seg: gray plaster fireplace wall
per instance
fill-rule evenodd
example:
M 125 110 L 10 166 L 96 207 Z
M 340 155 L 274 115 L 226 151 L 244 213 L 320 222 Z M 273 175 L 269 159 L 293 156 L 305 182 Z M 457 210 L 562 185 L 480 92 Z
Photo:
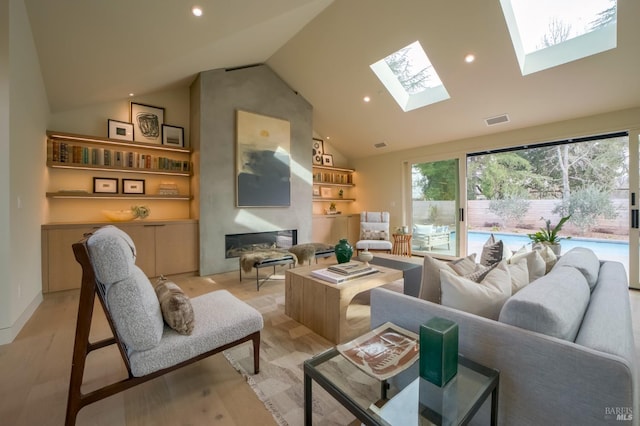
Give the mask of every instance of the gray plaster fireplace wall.
M 238 269 L 238 259 L 225 259 L 225 234 L 231 234 L 296 229 L 299 242 L 309 242 L 311 238 L 312 198 L 311 146 L 312 140 L 312 106 L 284 82 L 267 65 L 258 65 L 229 71 L 222 69 L 201 72 L 190 87 L 191 143 L 194 150 L 193 155 L 195 177 L 192 183 L 194 198 L 192 205 L 195 217 L 199 217 L 200 241 L 200 275 L 219 273 Z M 236 208 L 235 154 L 237 109 L 290 121 L 291 128 L 291 202 L 289 207 Z

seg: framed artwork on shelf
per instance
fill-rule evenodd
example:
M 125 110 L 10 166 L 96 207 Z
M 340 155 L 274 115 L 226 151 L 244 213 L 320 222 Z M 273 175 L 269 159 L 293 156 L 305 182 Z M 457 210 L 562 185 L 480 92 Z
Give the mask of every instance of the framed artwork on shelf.
M 133 135 L 134 131 L 133 124 L 116 120 L 108 119 L 108 138 L 129 141 L 133 141 Z
M 331 198 L 332 196 L 332 191 L 330 187 L 321 187 L 320 190 L 322 199 L 323 198 Z
M 134 130 L 134 141 L 139 142 L 143 142 L 157 144 L 161 144 L 162 140 L 162 136 L 161 132 L 164 121 L 164 108 L 131 102 L 130 107 L 130 119 L 133 124 Z
M 290 140 L 291 136 L 290 121 L 238 110 L 236 118 L 237 132 L 236 153 L 237 207 L 281 207 L 290 206 L 291 196 L 290 190 L 291 172 Z
M 93 192 L 95 193 L 118 194 L 118 178 L 105 178 L 93 177 Z
M 322 157 L 322 165 L 326 166 L 330 166 L 333 167 L 334 165 L 333 160 L 333 156 L 330 154 L 323 154 Z
M 162 124 L 162 144 L 168 146 L 180 147 L 184 147 L 184 128 L 176 126 Z
M 313 196 L 320 196 L 320 188 L 315 186 L 313 188 Z
M 312 159 L 312 163 L 316 165 L 322 165 L 323 163 L 322 155 L 324 154 L 324 141 L 321 139 L 313 138 Z
M 133 179 L 122 179 L 122 194 L 145 194 L 145 180 Z

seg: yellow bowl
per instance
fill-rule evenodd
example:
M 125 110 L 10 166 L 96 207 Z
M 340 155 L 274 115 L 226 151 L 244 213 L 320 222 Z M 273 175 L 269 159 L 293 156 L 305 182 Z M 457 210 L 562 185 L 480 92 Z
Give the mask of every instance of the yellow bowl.
M 135 216 L 132 210 L 103 210 L 102 212 L 109 220 L 114 221 L 125 221 L 134 220 Z

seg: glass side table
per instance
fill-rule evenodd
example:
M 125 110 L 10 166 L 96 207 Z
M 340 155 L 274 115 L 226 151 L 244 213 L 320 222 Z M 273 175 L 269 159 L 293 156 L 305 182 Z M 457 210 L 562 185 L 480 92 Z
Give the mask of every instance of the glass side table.
M 445 387 L 440 388 L 420 378 L 415 365 L 406 370 L 403 374 L 413 374 L 414 380 L 402 390 L 367 375 L 340 354 L 335 347 L 304 361 L 304 375 L 305 425 L 312 426 L 312 380 L 317 383 L 359 420 L 366 425 L 393 425 L 424 424 L 425 420 L 438 425 L 463 425 L 469 422 L 491 394 L 491 425 L 497 425 L 498 406 L 499 371 L 478 364 L 460 355 L 458 362 L 458 374 Z

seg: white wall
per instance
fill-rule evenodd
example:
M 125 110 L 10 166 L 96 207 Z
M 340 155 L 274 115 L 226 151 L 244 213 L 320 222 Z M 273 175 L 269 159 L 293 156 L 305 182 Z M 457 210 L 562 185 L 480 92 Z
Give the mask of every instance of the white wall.
M 42 75 L 23 0 L 10 0 L 9 5 L 9 126 L 9 141 L 8 153 L 4 148 L 0 156 L 8 164 L 0 164 L 3 175 L 8 172 L 8 179 L 0 179 L 9 183 L 9 188 L 2 187 L 0 193 L 9 210 L 8 224 L 3 213 L 1 217 L 3 228 L 9 232 L 8 240 L 10 249 L 7 255 L 3 249 L 1 255 L 5 278 L 0 285 L 4 297 L 0 298 L 0 312 L 9 312 L 9 317 L 3 315 L 0 343 L 6 343 L 15 337 L 42 299 L 41 287 L 40 228 L 43 219 L 44 173 L 42 165 L 45 161 L 44 130 L 47 124 L 48 106 Z

